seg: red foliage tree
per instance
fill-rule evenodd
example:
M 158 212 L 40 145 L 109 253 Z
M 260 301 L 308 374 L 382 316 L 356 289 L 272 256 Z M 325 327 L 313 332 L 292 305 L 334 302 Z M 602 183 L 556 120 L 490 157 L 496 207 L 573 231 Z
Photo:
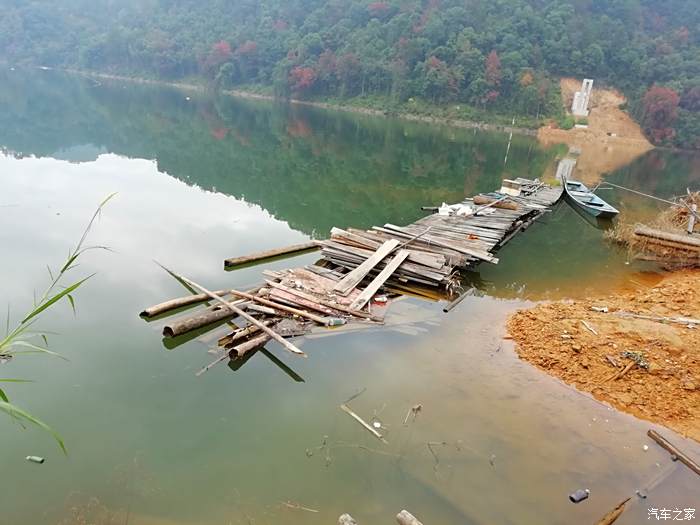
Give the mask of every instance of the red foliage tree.
M 371 16 L 376 17 L 381 17 L 389 11 L 390 7 L 387 2 L 373 2 L 368 5 L 367 8 Z
M 241 55 L 249 55 L 255 53 L 257 50 L 257 43 L 253 41 L 248 40 L 243 44 L 236 50 L 236 54 Z
M 336 74 L 337 64 L 337 59 L 335 54 L 332 50 L 326 49 L 320 54 L 318 62 L 319 76 L 328 76 Z
M 493 87 L 498 87 L 500 84 L 502 76 L 501 66 L 501 62 L 500 58 L 495 50 L 492 50 L 486 58 L 485 63 L 485 79 L 488 84 Z
M 677 118 L 680 99 L 679 95 L 672 89 L 659 86 L 652 86 L 647 92 L 643 98 L 644 122 L 645 127 L 656 143 L 673 137 L 676 131 L 671 127 Z
M 221 65 L 230 60 L 233 55 L 230 44 L 226 41 L 222 40 L 213 45 L 204 62 L 204 69 L 213 76 Z
M 290 88 L 297 93 L 301 93 L 310 89 L 313 85 L 316 79 L 316 72 L 313 68 L 309 67 L 296 66 L 290 71 L 289 78 Z

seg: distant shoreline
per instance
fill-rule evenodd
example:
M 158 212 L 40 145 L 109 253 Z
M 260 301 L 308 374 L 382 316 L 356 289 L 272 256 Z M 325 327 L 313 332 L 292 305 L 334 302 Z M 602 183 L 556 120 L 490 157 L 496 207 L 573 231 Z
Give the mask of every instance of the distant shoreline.
M 286 102 L 290 104 L 309 106 L 328 110 L 341 111 L 380 117 L 394 117 L 411 121 L 445 125 L 458 128 L 511 133 L 533 137 L 537 137 L 539 128 L 529 128 L 466 120 L 427 116 L 406 112 L 388 114 L 382 110 L 346 105 L 296 99 L 282 99 L 272 96 L 241 90 L 221 90 L 222 94 L 239 98 Z M 63 72 L 91 78 L 99 78 L 145 84 L 167 86 L 187 91 L 200 92 L 206 91 L 203 85 L 157 80 L 72 69 L 56 69 Z

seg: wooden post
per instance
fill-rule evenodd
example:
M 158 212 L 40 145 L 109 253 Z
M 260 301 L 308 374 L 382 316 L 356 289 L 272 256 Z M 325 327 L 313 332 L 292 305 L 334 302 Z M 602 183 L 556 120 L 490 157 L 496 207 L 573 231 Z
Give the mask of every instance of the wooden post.
M 687 229 L 688 234 L 692 234 L 694 231 L 696 216 L 697 208 L 697 204 L 693 204 L 691 208 L 691 212 L 689 215 L 689 219 Z

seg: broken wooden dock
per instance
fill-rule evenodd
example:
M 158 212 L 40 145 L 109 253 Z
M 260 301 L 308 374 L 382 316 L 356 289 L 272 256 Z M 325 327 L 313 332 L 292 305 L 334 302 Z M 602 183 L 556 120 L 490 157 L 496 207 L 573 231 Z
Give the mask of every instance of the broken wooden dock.
M 294 353 L 306 355 L 285 339 L 309 333 L 316 326 L 328 327 L 349 323 L 381 323 L 392 298 L 408 294 L 435 299 L 452 299 L 462 293 L 461 272 L 482 263 L 498 264 L 497 250 L 548 211 L 562 197 L 562 188 L 533 180 L 519 178 L 506 182 L 499 192 L 480 194 L 456 204 L 425 208 L 433 212 L 409 225 L 401 226 L 386 224 L 366 230 L 333 228 L 328 239 L 286 249 L 268 251 L 226 261 L 247 264 L 264 261 L 287 253 L 321 247 L 321 259 L 314 264 L 282 271 L 263 270 L 265 282 L 250 291 L 222 290 L 211 292 L 182 276 L 183 281 L 203 292 L 196 297 L 197 301 L 215 303 L 172 320 L 163 327 L 164 337 L 174 337 L 228 322 L 233 331 L 218 340 L 221 355 L 201 372 L 228 358 L 237 359 L 262 347 L 272 338 L 284 342 L 286 348 Z M 145 310 L 140 314 L 145 318 L 161 317 L 195 303 L 194 297 L 168 301 Z M 231 303 L 224 296 L 234 296 Z

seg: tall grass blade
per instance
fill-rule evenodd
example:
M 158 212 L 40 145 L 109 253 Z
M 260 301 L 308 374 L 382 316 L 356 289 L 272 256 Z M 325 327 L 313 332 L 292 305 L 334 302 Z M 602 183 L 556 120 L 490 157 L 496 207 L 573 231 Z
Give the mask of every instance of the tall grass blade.
M 25 323 L 45 310 L 65 296 L 72 292 L 93 276 L 96 274 L 92 274 L 87 277 L 77 282 L 65 289 L 59 292 L 41 304 L 29 313 L 29 315 L 23 319 L 22 323 Z
M 67 451 L 64 443 L 61 437 L 49 426 L 22 409 L 4 400 L 0 402 L 0 410 L 17 419 L 23 421 L 33 424 L 41 428 L 51 434 L 65 455 L 67 455 Z
M 11 348 L 17 346 L 25 347 L 30 350 L 26 350 L 12 351 L 11 354 L 43 353 L 57 357 L 64 360 L 68 361 L 68 359 L 61 355 L 46 348 L 38 346 L 23 340 L 17 340 L 19 341 L 14 341 L 8 346 Z

